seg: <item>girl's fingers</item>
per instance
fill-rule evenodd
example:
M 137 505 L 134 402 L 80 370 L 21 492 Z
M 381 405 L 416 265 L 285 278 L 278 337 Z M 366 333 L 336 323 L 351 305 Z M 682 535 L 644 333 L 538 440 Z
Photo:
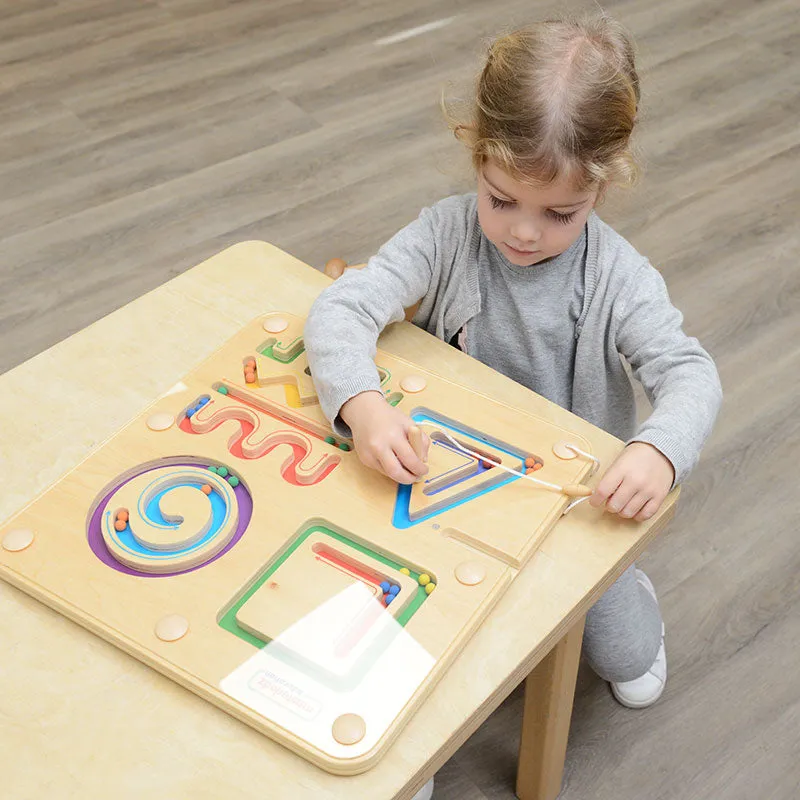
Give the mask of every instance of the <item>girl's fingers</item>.
M 645 521 L 651 518 L 659 509 L 663 501 L 656 498 L 651 498 L 636 516 L 636 521 Z
M 399 460 L 402 466 L 416 478 L 420 477 L 428 472 L 428 467 L 412 447 L 408 440 L 397 442 L 394 446 L 394 454 Z
M 600 481 L 589 501 L 591 506 L 600 507 L 607 502 L 619 487 L 623 480 L 623 476 L 622 472 L 615 469 L 613 464 Z
M 393 451 L 389 450 L 378 454 L 377 459 L 380 469 L 383 473 L 396 482 L 404 484 L 410 484 L 415 482 L 417 476 L 405 469 Z
M 621 517 L 630 519 L 635 517 L 639 513 L 649 500 L 649 495 L 637 492 L 619 513 Z
M 637 492 L 636 488 L 629 482 L 623 481 L 609 498 L 606 505 L 607 510 L 612 513 L 618 513 L 623 510 Z

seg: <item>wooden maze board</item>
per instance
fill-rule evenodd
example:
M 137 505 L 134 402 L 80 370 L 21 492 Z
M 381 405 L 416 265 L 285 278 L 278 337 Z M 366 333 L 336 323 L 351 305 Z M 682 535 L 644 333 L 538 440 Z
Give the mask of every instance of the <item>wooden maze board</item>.
M 354 775 L 374 765 L 564 511 L 569 498 L 491 466 L 492 459 L 516 471 L 531 467 L 537 477 L 560 485 L 579 483 L 590 472 L 591 462 L 562 446 L 565 441 L 588 453 L 588 441 L 543 419 L 529 416 L 380 351 L 375 358 L 387 400 L 414 418 L 432 438 L 428 477 L 412 486 L 400 486 L 362 465 L 348 443 L 334 436 L 316 400 L 303 346 L 301 318 L 277 312 L 255 320 L 85 460 L 0 528 L 0 576 L 329 772 Z M 483 458 L 472 458 L 450 445 L 441 430 Z

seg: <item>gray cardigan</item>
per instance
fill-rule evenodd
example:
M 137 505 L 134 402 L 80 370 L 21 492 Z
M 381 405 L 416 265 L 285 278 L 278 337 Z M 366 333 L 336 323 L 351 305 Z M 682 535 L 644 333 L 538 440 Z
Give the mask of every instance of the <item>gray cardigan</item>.
M 718 412 L 723 394 L 714 362 L 696 339 L 683 334 L 681 313 L 671 304 L 662 276 L 628 242 L 592 213 L 587 222 L 582 307 L 574 329 L 575 342 L 565 343 L 565 361 L 572 367 L 556 379 L 571 383 L 571 412 L 624 440 L 651 443 L 672 462 L 679 484 L 695 465 Z M 362 270 L 350 270 L 320 295 L 311 308 L 304 334 L 309 363 L 323 412 L 341 435 L 351 434 L 337 415 L 343 403 L 360 392 L 381 389 L 374 361 L 377 338 L 386 325 L 404 318 L 404 309 L 422 299 L 413 323 L 448 342 L 481 310 L 480 269 L 497 268 L 495 260 L 503 258 L 479 228 L 475 194 L 449 197 L 422 211 L 419 217 L 388 241 Z M 624 361 L 643 386 L 654 410 L 637 429 L 634 391 Z

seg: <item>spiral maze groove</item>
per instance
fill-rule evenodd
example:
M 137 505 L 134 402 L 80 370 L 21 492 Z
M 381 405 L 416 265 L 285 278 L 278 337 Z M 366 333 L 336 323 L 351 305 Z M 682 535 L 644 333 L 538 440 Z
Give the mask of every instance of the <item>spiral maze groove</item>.
M 158 462 L 141 465 L 114 480 L 104 491 L 93 508 L 88 525 L 88 539 L 91 549 L 102 562 L 124 573 L 150 577 L 177 575 L 197 569 L 211 562 L 235 545 L 244 533 L 252 514 L 252 498 L 246 486 L 223 466 L 201 463 L 199 459 L 187 459 L 174 463 Z

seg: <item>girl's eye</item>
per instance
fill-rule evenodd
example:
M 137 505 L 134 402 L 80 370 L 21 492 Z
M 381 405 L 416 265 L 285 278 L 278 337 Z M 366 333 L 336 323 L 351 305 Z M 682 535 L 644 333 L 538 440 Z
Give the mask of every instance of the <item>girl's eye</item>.
M 488 192 L 488 196 L 491 204 L 494 209 L 502 209 L 507 208 L 513 205 L 513 203 L 509 201 L 503 200 Z
M 572 221 L 574 217 L 577 212 L 575 211 L 571 212 L 567 214 L 560 213 L 553 210 L 549 210 L 548 212 L 551 218 L 560 223 L 566 225 Z

